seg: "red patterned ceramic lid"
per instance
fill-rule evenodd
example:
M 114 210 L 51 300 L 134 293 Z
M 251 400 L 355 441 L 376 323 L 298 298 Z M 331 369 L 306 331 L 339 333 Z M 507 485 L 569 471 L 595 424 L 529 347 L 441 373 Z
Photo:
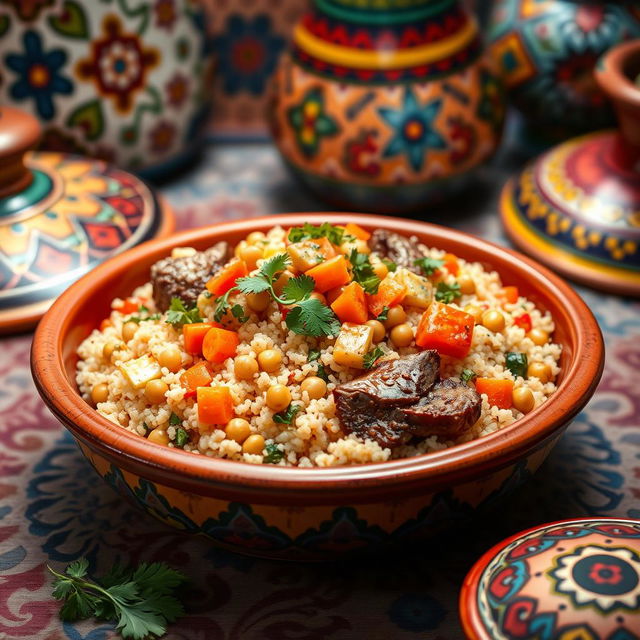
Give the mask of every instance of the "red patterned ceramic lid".
M 136 177 L 98 160 L 61 153 L 26 151 L 38 140 L 38 123 L 33 117 L 14 109 L 0 107 L 0 333 L 22 330 L 34 325 L 51 303 L 69 284 L 104 259 L 151 238 L 167 235 L 174 228 L 174 217 L 168 207 L 160 203 L 148 186 Z
M 585 518 L 542 525 L 511 537 L 492 548 L 479 559 L 465 579 L 460 596 L 460 616 L 467 638 L 473 640 L 640 640 L 640 520 L 604 518 Z

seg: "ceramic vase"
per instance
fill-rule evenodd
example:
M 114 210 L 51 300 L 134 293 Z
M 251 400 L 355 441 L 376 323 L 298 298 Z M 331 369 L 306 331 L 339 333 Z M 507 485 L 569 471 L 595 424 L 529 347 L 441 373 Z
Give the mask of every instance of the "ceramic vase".
M 342 208 L 396 213 L 418 209 L 456 190 L 472 169 L 487 159 L 497 147 L 503 118 L 503 94 L 490 60 L 484 54 L 476 22 L 463 3 L 456 0 L 383 0 L 314 0 L 312 8 L 294 28 L 292 51 L 283 57 L 277 72 L 271 114 L 272 131 L 280 152 L 295 174 L 320 197 Z
M 188 158 L 200 140 L 208 119 L 211 58 L 202 10 L 197 3 L 186 0 L 8 0 L 0 5 L 0 104 L 15 106 L 36 116 L 43 127 L 42 148 L 94 156 L 151 177 L 166 173 Z
M 565 138 L 571 135 L 615 125 L 613 109 L 595 80 L 594 68 L 600 56 L 617 43 L 640 36 L 640 4 L 635 0 L 622 0 L 614 2 L 591 0 L 578 2 L 574 0 L 497 0 L 494 6 L 489 30 L 490 50 L 499 67 L 510 98 L 536 132 L 551 138 Z

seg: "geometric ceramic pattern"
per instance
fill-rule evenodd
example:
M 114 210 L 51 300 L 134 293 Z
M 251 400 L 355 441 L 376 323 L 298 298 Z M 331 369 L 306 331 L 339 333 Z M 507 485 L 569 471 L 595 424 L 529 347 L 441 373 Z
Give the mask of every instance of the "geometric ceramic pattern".
M 68 0 L 6 0 L 0 10 L 0 104 L 15 106 L 36 116 L 44 129 L 40 148 L 94 156 L 127 168 L 150 173 L 166 171 L 186 157 L 198 141 L 208 116 L 211 58 L 205 33 L 202 9 L 187 0 L 158 0 L 145 2 Z
M 634 640 L 640 639 L 640 520 L 583 519 L 545 525 L 514 536 L 490 550 L 478 561 L 465 581 L 460 600 L 462 620 L 471 639 L 478 640 L 509 640 L 515 638 L 528 638 L 540 640 Z
M 515 104 L 531 122 L 563 136 L 608 127 L 614 124 L 613 111 L 593 76 L 593 70 L 599 57 L 616 43 L 640 37 L 640 8 L 635 0 L 616 2 L 558 0 L 498 0 L 494 6 L 490 35 L 490 50 L 500 69 L 505 83 Z

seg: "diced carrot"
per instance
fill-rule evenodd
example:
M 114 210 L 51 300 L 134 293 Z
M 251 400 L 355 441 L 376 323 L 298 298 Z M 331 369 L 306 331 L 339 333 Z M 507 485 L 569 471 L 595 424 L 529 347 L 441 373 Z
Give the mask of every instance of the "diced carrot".
M 316 289 L 321 293 L 348 283 L 351 279 L 348 269 L 348 264 L 344 255 L 338 255 L 308 270 L 306 274 L 314 279 L 316 283 Z
M 440 354 L 462 359 L 468 354 L 472 341 L 475 321 L 473 316 L 443 303 L 433 301 L 423 314 L 416 332 L 416 345 L 426 349 L 436 349 Z
M 246 264 L 243 260 L 234 259 L 226 265 L 214 276 L 206 283 L 206 287 L 209 292 L 217 297 L 225 294 L 236 284 L 237 279 L 247 276 L 248 272 Z
M 403 284 L 392 278 L 387 277 L 380 282 L 377 294 L 366 296 L 368 308 L 372 315 L 376 317 L 383 311 L 385 307 L 391 308 L 401 303 L 406 293 L 406 288 Z
M 491 378 L 476 378 L 475 383 L 476 389 L 479 394 L 486 394 L 490 404 L 501 409 L 509 409 L 512 405 L 512 398 L 514 383 L 512 380 L 497 379 Z
M 228 358 L 235 355 L 239 341 L 239 337 L 236 332 L 220 328 L 212 327 L 206 334 L 203 341 L 202 350 L 204 356 L 206 360 L 212 363 L 221 363 Z
M 447 252 L 443 258 L 444 262 L 443 267 L 446 268 L 449 273 L 455 276 L 457 276 L 459 272 L 459 265 L 457 257 L 453 254 Z
M 183 325 L 184 348 L 187 353 L 194 355 L 200 355 L 202 352 L 203 341 L 206 334 L 212 327 L 212 323 L 206 322 L 197 322 Z
M 104 331 L 107 328 L 112 326 L 112 324 L 111 320 L 107 318 L 107 319 L 102 320 L 100 324 L 100 331 Z
M 197 387 L 198 420 L 205 424 L 225 425 L 233 418 L 234 412 L 234 407 L 233 402 L 229 388 L 224 386 L 217 386 L 213 387 Z
M 345 227 L 346 233 L 366 242 L 371 237 L 371 233 L 370 233 L 358 225 L 354 223 L 348 223 Z
M 127 298 L 123 303 L 123 305 L 117 310 L 121 313 L 125 315 L 137 312 L 140 306 L 140 302 L 134 298 Z
M 507 286 L 502 288 L 497 297 L 507 303 L 513 304 L 517 303 L 519 296 L 519 292 L 518 287 L 514 286 Z
M 523 329 L 527 334 L 532 328 L 532 321 L 530 315 L 527 313 L 525 313 L 515 318 L 514 319 L 514 324 Z
M 347 322 L 359 324 L 364 324 L 368 318 L 368 308 L 366 302 L 364 290 L 358 282 L 353 282 L 346 286 L 344 290 L 340 295 L 330 306 L 342 323 Z
M 186 390 L 185 397 L 188 398 L 195 396 L 198 387 L 208 386 L 212 382 L 212 377 L 209 369 L 209 365 L 206 361 L 202 361 L 187 369 L 180 377 L 180 381 L 182 385 Z

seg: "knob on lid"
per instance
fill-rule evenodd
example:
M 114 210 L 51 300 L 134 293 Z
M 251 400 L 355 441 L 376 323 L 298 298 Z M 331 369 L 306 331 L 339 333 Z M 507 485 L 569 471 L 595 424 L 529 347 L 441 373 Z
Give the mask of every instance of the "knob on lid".
M 40 127 L 36 118 L 29 114 L 15 108 L 3 107 L 0 111 L 0 198 L 19 192 L 31 184 L 33 177 L 30 171 L 24 162 L 24 154 L 35 147 L 40 137 Z

